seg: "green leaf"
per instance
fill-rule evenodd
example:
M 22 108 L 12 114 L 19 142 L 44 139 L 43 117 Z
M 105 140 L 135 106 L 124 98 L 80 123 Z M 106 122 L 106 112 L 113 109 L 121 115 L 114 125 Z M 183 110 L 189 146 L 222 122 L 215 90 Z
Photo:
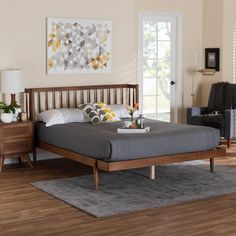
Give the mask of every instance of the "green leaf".
M 8 113 L 12 112 L 14 115 L 16 110 L 15 108 L 12 104 L 8 105 L 7 106 L 4 102 L 0 101 L 0 109 L 1 109 L 5 112 L 3 113 Z

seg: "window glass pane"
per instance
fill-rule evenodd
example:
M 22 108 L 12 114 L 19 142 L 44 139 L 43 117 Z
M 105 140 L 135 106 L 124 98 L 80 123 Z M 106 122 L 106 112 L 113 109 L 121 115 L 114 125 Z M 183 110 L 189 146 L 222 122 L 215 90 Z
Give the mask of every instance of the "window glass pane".
M 158 68 L 157 66 L 158 74 L 158 78 L 169 78 L 170 80 L 171 76 L 171 69 L 170 64 L 171 66 L 170 60 L 159 60 L 158 63 Z
M 143 99 L 143 111 L 144 115 L 146 113 L 156 113 L 156 96 L 144 96 Z
M 170 90 L 160 89 L 158 89 L 159 93 L 159 95 L 157 101 L 157 112 L 163 113 L 163 112 L 167 113 L 165 112 L 170 112 Z
M 171 23 L 169 22 L 159 22 L 158 25 L 158 40 L 166 40 L 170 41 L 171 39 Z
M 171 90 L 170 79 L 165 77 L 160 77 L 162 78 L 158 78 L 158 93 L 157 109 L 158 107 L 157 112 L 163 113 L 164 112 L 170 112 L 171 100 Z
M 165 42 L 159 41 L 158 44 L 158 59 L 162 59 L 162 60 L 167 62 L 170 61 L 170 52 L 171 48 L 170 47 L 170 42 Z
M 149 60 L 144 58 L 143 63 L 143 76 L 146 77 L 156 77 L 157 73 L 157 61 L 155 60 Z
M 145 32 L 143 33 L 152 31 L 156 32 L 157 22 L 155 21 L 144 21 L 143 24 L 143 32 Z
M 156 50 L 157 46 L 156 41 L 157 43 L 156 38 L 156 32 L 146 32 L 144 33 L 143 46 L 143 56 L 148 59 L 157 59 L 157 54 Z
M 143 95 L 156 95 L 157 91 L 156 82 L 156 78 L 150 78 L 146 79 L 147 78 L 143 79 Z

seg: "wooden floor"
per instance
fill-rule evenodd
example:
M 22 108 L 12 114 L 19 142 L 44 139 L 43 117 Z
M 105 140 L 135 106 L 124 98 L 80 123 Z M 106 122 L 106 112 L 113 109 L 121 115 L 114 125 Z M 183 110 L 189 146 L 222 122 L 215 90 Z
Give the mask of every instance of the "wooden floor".
M 33 171 L 25 165 L 23 168 L 18 168 L 17 165 L 6 166 L 4 172 L 0 177 L 0 235 L 8 236 L 15 235 L 20 236 L 55 235 L 72 236 L 70 235 L 83 236 L 120 236 L 118 235 L 129 236 L 149 235 L 158 236 L 177 236 L 195 236 L 204 235 L 209 236 L 213 235 L 236 236 L 236 193 L 219 197 L 171 206 L 147 210 L 139 212 L 104 218 L 94 218 L 79 210 L 74 208 L 31 186 L 30 182 L 35 181 L 74 176 L 82 175 L 86 173 L 90 173 L 90 169 L 77 163 L 64 159 L 56 159 L 58 160 L 43 161 L 39 162 Z M 236 145 L 228 151 L 227 157 L 218 162 L 236 168 Z

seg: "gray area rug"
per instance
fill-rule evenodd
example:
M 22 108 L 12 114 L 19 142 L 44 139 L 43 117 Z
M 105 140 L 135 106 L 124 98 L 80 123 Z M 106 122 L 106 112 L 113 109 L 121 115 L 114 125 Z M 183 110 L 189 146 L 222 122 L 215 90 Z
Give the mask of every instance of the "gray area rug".
M 163 166 L 159 166 L 156 171 L 158 176 L 156 180 L 151 180 L 147 177 L 149 168 L 128 171 L 124 171 L 109 173 L 100 173 L 100 187 L 99 192 L 95 192 L 93 188 L 93 179 L 91 175 L 69 178 L 37 182 L 31 183 L 36 187 L 75 207 L 79 208 L 83 211 L 96 217 L 103 217 L 118 214 L 137 211 L 150 208 L 154 208 L 168 205 L 212 197 L 236 192 L 236 170 L 232 168 L 219 165 L 216 165 L 216 174 L 209 173 L 209 164 L 202 161 L 196 161 L 177 164 Z

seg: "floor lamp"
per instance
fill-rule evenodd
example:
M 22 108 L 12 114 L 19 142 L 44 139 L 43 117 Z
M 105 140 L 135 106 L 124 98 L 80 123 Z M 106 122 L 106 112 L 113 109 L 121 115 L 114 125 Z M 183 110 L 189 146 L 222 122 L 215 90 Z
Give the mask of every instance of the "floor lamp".
M 195 106 L 195 94 L 196 96 L 195 91 L 195 76 L 198 72 L 199 73 L 203 76 L 214 76 L 216 71 L 215 69 L 195 69 L 197 70 L 193 70 L 192 75 L 192 94 L 191 92 L 192 100 L 192 106 Z

